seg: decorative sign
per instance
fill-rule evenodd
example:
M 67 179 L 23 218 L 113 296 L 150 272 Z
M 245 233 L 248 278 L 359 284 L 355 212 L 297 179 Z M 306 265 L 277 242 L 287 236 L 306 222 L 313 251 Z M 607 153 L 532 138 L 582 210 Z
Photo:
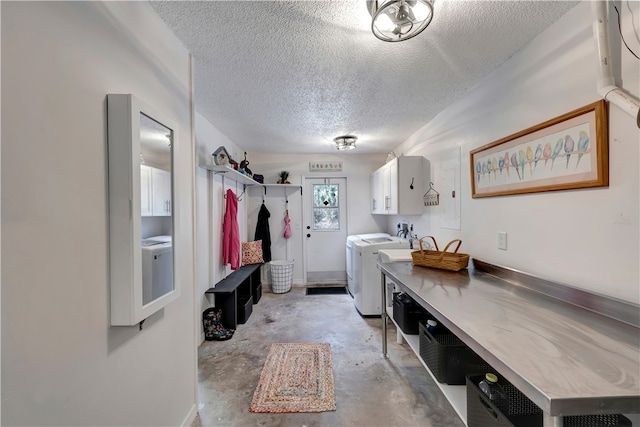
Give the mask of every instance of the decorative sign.
M 309 162 L 309 170 L 317 172 L 320 171 L 342 171 L 343 166 L 343 162 Z

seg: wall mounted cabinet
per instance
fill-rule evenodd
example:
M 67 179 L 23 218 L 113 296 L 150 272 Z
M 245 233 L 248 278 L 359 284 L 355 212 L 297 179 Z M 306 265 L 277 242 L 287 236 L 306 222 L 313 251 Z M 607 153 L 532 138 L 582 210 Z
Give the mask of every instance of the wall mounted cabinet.
M 171 204 L 171 173 L 167 171 L 144 165 L 140 165 L 141 205 L 141 216 L 171 216 L 172 207 Z
M 420 215 L 424 212 L 422 199 L 425 180 L 428 176 L 426 159 L 421 156 L 402 156 L 391 161 L 372 173 L 370 181 L 371 189 L 371 214 L 404 215 Z
M 153 185 L 154 180 L 162 183 L 162 189 L 157 192 L 164 202 L 158 204 L 163 215 L 171 217 L 172 172 L 156 169 L 140 163 L 142 159 L 148 159 L 156 164 L 172 165 L 172 151 L 177 141 L 177 127 L 173 122 L 130 94 L 108 94 L 107 99 L 108 133 L 110 289 L 110 325 L 115 326 L 129 326 L 137 324 L 163 308 L 180 296 L 180 288 L 173 276 L 173 248 L 170 244 L 143 246 L 142 237 L 142 215 L 155 215 L 155 204 L 156 190 Z M 163 245 L 162 257 L 153 250 Z M 151 262 L 145 264 L 150 251 L 154 251 Z M 173 235 L 173 218 L 171 218 L 171 235 Z M 155 271 L 161 274 L 150 274 Z
M 153 216 L 170 216 L 172 211 L 171 186 L 171 173 L 162 169 L 152 168 L 152 178 L 153 200 Z

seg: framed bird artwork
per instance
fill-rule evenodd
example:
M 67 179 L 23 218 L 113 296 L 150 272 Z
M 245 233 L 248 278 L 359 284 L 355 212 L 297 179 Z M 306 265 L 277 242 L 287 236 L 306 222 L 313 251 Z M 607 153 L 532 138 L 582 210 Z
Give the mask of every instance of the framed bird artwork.
M 608 187 L 609 180 L 607 105 L 605 101 L 601 100 L 476 149 L 470 152 L 472 198 L 476 198 L 596 187 Z

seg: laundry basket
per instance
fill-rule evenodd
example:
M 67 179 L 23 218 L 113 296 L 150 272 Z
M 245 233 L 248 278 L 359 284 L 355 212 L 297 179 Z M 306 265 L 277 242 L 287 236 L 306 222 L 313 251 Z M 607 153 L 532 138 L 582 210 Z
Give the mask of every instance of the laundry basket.
M 270 262 L 272 282 L 272 293 L 285 293 L 291 290 L 294 265 L 295 260 L 275 260 Z

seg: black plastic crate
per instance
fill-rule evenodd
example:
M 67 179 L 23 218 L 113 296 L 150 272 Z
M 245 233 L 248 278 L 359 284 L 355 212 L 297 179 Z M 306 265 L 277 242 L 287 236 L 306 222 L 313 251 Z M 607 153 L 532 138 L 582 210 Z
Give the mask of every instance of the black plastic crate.
M 632 422 L 626 417 L 620 414 L 598 414 L 594 415 L 568 416 L 563 417 L 563 427 L 623 427 L 632 426 Z
M 451 332 L 441 325 L 437 326 L 435 336 L 427 330 L 426 322 L 420 321 L 419 326 L 419 336 L 420 356 L 439 382 L 451 385 L 464 385 L 466 376 L 472 374 L 482 374 L 493 371 L 492 367 Z
M 260 284 L 256 285 L 258 286 L 253 286 L 252 293 L 253 300 L 253 304 L 257 304 L 261 298 L 262 294 L 262 285 Z
M 499 377 L 499 381 L 506 393 L 509 401 L 506 414 L 498 409 L 478 387 L 479 382 L 483 379 L 485 375 L 469 375 L 466 379 L 467 405 L 467 427 L 543 427 L 543 411 L 515 387 L 503 378 Z M 595 415 L 563 416 L 563 427 L 627 427 L 632 426 L 632 422 L 626 417 L 621 414 L 599 414 Z
M 419 333 L 419 329 L 418 325 L 421 320 L 425 320 L 428 316 L 428 313 L 411 298 L 408 295 L 400 293 L 393 293 L 393 318 L 395 322 L 402 330 L 406 334 L 411 335 L 415 335 Z
M 238 296 L 237 315 L 237 323 L 242 324 L 246 323 L 252 313 L 253 301 L 251 296 Z
M 499 381 L 508 397 L 508 406 L 506 414 L 499 410 L 478 387 L 479 382 L 484 379 L 484 375 L 470 375 L 466 377 L 467 411 L 467 423 L 468 427 L 542 427 L 543 423 L 543 411 L 515 387 L 507 381 L 499 377 Z

